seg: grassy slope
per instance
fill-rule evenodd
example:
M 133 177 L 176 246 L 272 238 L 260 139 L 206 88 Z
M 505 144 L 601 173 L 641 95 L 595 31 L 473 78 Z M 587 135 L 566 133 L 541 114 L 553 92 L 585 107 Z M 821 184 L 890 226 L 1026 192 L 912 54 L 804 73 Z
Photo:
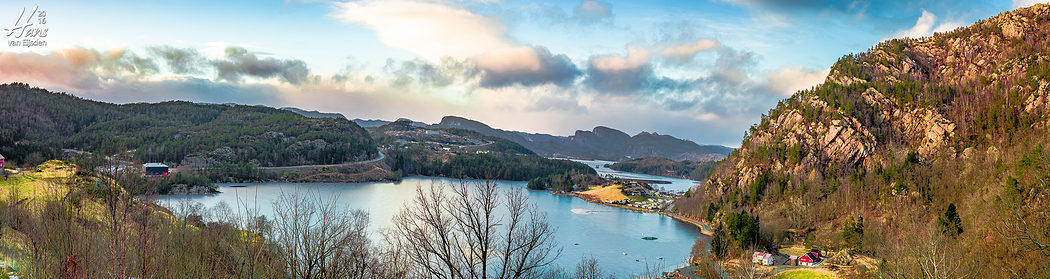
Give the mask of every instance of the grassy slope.
M 49 161 L 37 166 L 38 172 L 0 178 L 0 253 L 4 263 L 13 268 L 5 270 L 5 274 L 31 278 L 58 278 L 66 268 L 86 278 L 102 278 L 114 270 L 131 277 L 175 278 L 176 275 L 194 277 L 200 276 L 220 278 L 233 275 L 229 265 L 237 259 L 244 259 L 237 249 L 244 246 L 244 233 L 227 227 L 185 223 L 176 218 L 168 211 L 148 201 L 132 197 L 120 188 L 110 188 L 112 195 L 107 194 L 105 179 L 77 171 L 76 165 L 59 161 Z M 105 197 L 114 197 L 118 208 L 116 219 L 109 213 Z M 111 225 L 113 220 L 117 220 L 116 227 Z

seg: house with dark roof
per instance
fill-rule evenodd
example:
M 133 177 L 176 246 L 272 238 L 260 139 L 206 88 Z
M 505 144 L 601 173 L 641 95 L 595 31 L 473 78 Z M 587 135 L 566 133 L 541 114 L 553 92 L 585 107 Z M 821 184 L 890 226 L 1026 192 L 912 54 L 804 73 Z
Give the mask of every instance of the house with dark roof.
M 803 266 L 811 266 L 819 263 L 821 258 L 819 254 L 816 254 L 812 252 L 810 252 L 798 258 L 798 265 Z
M 165 177 L 169 176 L 169 167 L 161 163 L 147 163 L 143 165 L 143 175 L 150 177 Z

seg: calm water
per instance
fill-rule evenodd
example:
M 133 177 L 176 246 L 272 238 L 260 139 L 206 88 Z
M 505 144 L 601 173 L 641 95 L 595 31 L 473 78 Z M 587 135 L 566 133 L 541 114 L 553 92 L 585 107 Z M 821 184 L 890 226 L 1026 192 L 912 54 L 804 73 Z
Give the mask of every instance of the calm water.
M 615 163 L 611 161 L 591 160 L 571 160 L 578 162 L 583 163 L 593 168 L 601 176 L 610 175 L 614 177 L 629 179 L 654 180 L 672 182 L 669 184 L 653 184 L 651 185 L 657 188 L 662 188 L 666 190 L 682 191 L 686 191 L 693 187 L 698 182 L 693 180 L 651 175 L 619 171 L 611 169 L 605 166 Z
M 546 213 L 551 224 L 557 228 L 556 238 L 563 251 L 556 263 L 567 271 L 574 271 L 581 257 L 588 255 L 597 258 L 605 271 L 619 278 L 629 278 L 645 272 L 647 266 L 652 269 L 659 265 L 663 271 L 669 271 L 685 264 L 695 239 L 702 236 L 697 228 L 658 214 L 644 213 L 594 204 L 573 198 L 553 195 L 545 191 L 528 191 L 529 200 L 542 212 Z M 232 187 L 220 184 L 220 194 L 189 196 L 165 196 L 161 198 L 161 203 L 169 205 L 182 201 L 199 202 L 210 208 L 222 202 L 234 207 L 248 199 L 256 201 L 263 214 L 272 216 L 270 202 L 282 191 L 291 191 L 298 187 L 308 188 L 325 196 L 335 197 L 346 206 L 370 212 L 372 239 L 379 239 L 378 230 L 391 227 L 391 217 L 412 199 L 417 187 L 443 186 L 456 180 L 428 177 L 408 177 L 399 182 L 351 183 L 281 183 L 235 184 L 248 187 Z M 509 188 L 525 188 L 525 182 L 503 182 L 499 185 Z M 658 240 L 642 240 L 642 236 L 656 236 Z

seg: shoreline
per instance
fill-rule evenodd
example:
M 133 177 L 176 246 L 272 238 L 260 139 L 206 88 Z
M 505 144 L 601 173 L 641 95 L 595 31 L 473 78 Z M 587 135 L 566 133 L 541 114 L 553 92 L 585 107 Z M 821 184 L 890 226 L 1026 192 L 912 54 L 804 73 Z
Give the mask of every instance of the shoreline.
M 657 211 L 631 206 L 607 203 L 587 198 L 574 192 L 563 192 L 551 191 L 551 195 L 555 195 L 578 198 L 585 201 L 601 205 L 621 208 L 646 213 L 654 213 L 670 217 L 680 222 L 681 222 L 693 225 L 700 229 L 700 233 L 708 237 L 712 237 L 713 233 L 709 224 L 680 215 L 663 211 Z

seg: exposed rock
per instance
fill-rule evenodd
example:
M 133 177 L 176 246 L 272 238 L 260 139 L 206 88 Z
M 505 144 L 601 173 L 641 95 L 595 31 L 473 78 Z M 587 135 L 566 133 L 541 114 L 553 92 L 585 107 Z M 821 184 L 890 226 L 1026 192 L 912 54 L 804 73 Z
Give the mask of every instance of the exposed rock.
M 1011 125 L 1013 118 L 995 118 L 1018 109 L 1035 121 L 1032 126 L 1047 125 L 1050 120 L 1041 116 L 1050 111 L 1050 85 L 1045 72 L 1050 62 L 1045 45 L 1050 39 L 1050 5 L 1039 5 L 1005 13 L 965 28 L 920 39 L 902 39 L 881 43 L 869 52 L 848 56 L 836 63 L 820 88 L 827 91 L 799 92 L 776 108 L 752 130 L 740 149 L 714 170 L 707 184 L 727 188 L 719 190 L 724 193 L 735 187 L 744 188 L 762 172 L 771 171 L 799 176 L 819 176 L 823 171 L 832 170 L 845 174 L 856 168 L 876 166 L 872 161 L 877 154 L 896 154 L 914 149 L 921 157 L 950 156 L 976 157 L 973 145 L 990 143 L 979 139 L 1002 138 L 991 125 Z M 786 154 L 789 149 L 800 154 L 788 160 Z M 999 150 L 993 147 L 985 151 L 990 155 L 998 155 Z M 956 147 L 970 147 L 957 154 L 955 143 L 962 143 Z

